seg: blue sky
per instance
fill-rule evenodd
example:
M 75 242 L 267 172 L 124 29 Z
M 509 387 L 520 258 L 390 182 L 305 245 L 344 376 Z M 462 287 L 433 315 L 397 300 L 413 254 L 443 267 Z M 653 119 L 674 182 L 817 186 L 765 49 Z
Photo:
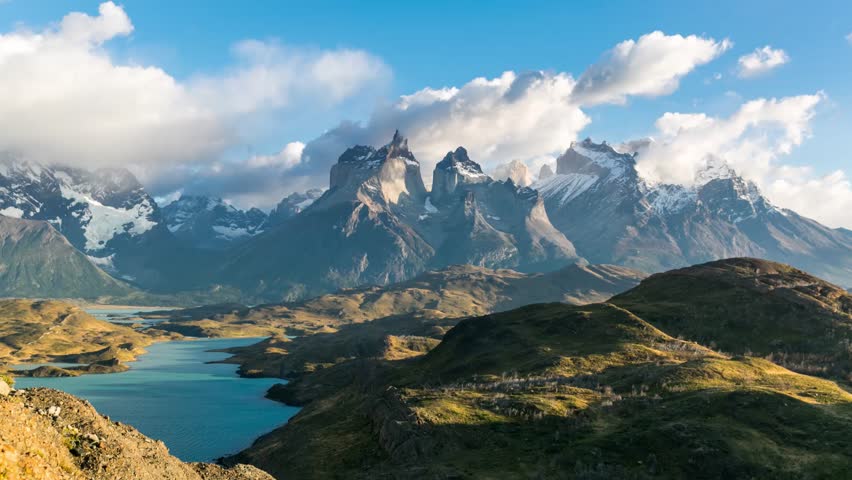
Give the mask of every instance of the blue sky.
M 234 45 L 249 38 L 300 51 L 319 52 L 349 49 L 363 52 L 380 61 L 387 70 L 368 86 L 320 109 L 299 101 L 240 116 L 238 141 L 210 155 L 211 161 L 240 162 L 245 156 L 274 154 L 290 142 L 308 143 L 345 119 L 366 122 L 378 104 L 386 104 L 424 88 L 461 87 L 476 77 L 497 78 L 505 71 L 566 73 L 578 78 L 618 43 L 656 31 L 734 42 L 730 48 L 681 77 L 677 89 L 662 95 L 628 95 L 625 104 L 606 103 L 582 107 L 590 121 L 576 135 L 617 142 L 658 134 L 655 121 L 667 112 L 698 113 L 724 118 L 734 114 L 741 105 L 751 99 L 824 94 L 808 124 L 809 138 L 774 161 L 793 166 L 808 166 L 815 178 L 852 166 L 846 145 L 852 122 L 852 43 L 845 38 L 852 32 L 852 2 L 739 1 L 693 2 L 656 1 L 646 2 L 373 2 L 343 1 L 283 2 L 273 1 L 237 2 L 126 0 L 119 4 L 132 22 L 132 32 L 108 39 L 101 45 L 116 64 L 155 66 L 180 82 L 191 82 L 201 76 L 216 76 L 235 68 Z M 37 32 L 56 24 L 70 11 L 98 15 L 98 1 L 9 0 L 0 3 L 0 34 L 25 28 Z M 751 79 L 738 76 L 738 59 L 765 45 L 785 52 L 788 62 Z

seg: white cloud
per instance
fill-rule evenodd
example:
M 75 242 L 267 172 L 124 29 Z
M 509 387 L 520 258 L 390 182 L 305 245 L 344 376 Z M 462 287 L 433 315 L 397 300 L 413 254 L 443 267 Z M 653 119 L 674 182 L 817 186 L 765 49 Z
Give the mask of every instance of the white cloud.
M 852 33 L 850 33 L 846 35 L 845 38 L 846 39 L 848 43 L 852 44 Z
M 326 182 L 328 169 L 346 148 L 355 144 L 381 145 L 388 142 L 396 128 L 409 137 L 409 145 L 421 164 L 421 170 L 428 185 L 435 164 L 449 151 L 461 145 L 468 149 L 472 158 L 486 168 L 518 158 L 525 160 L 563 150 L 591 120 L 570 98 L 575 82 L 569 74 L 536 72 L 520 74 L 509 71 L 493 79 L 476 78 L 461 86 L 438 89 L 427 88 L 399 98 L 395 103 L 378 107 L 364 126 L 347 121 L 307 145 L 304 156 L 311 160 L 308 166 Z
M 123 9 L 111 2 L 102 3 L 99 7 L 99 16 L 94 17 L 78 12 L 73 12 L 65 16 L 61 21 L 60 28 L 65 41 L 85 44 L 89 43 L 98 45 L 116 36 L 127 35 L 133 31 L 133 25 Z
M 844 227 L 852 230 L 852 183 L 846 173 L 840 169 L 823 176 L 815 176 L 811 167 L 802 167 L 780 166 L 768 180 L 763 182 L 762 188 L 765 193 L 774 203 L 816 220 L 831 227 Z
M 329 167 L 347 147 L 356 144 L 380 145 L 387 142 L 396 128 L 409 136 L 409 145 L 421 163 L 421 169 L 428 185 L 435 164 L 449 151 L 462 144 L 486 170 L 518 158 L 537 169 L 547 159 L 563 151 L 591 121 L 581 108 L 605 102 L 623 103 L 629 95 L 655 96 L 670 93 L 676 89 L 681 78 L 699 65 L 709 62 L 730 47 L 732 43 L 694 36 L 667 35 L 655 31 L 637 39 L 620 43 L 599 63 L 590 67 L 577 82 L 570 73 L 544 72 L 517 73 L 509 71 L 496 78 L 476 78 L 459 87 L 427 88 L 401 97 L 394 103 L 378 107 L 364 126 L 346 122 L 306 145 L 305 156 L 311 159 L 310 167 L 324 180 Z
M 252 156 L 239 161 L 223 160 L 222 153 L 244 142 L 239 127 L 272 111 L 327 108 L 386 84 L 392 72 L 380 59 L 364 51 L 347 49 L 327 50 L 295 48 L 272 41 L 247 40 L 232 46 L 233 64 L 219 72 L 178 80 L 160 67 L 139 65 L 112 57 L 104 45 L 133 31 L 133 23 L 121 7 L 109 2 L 101 4 L 98 16 L 72 12 L 59 23 L 40 31 L 20 29 L 0 35 L 0 150 L 14 150 L 34 159 L 90 167 L 108 165 L 130 166 L 155 193 L 163 194 L 180 189 L 190 193 L 208 193 L 267 207 L 287 192 L 326 184 L 329 167 L 347 147 L 357 143 L 379 145 L 388 141 L 395 128 L 410 136 L 410 145 L 421 161 L 427 182 L 437 161 L 447 152 L 463 144 L 485 168 L 519 158 L 532 166 L 564 150 L 590 121 L 582 107 L 602 103 L 623 103 L 629 95 L 656 96 L 674 92 L 683 76 L 729 49 L 730 42 L 695 36 L 666 35 L 658 31 L 621 43 L 576 80 L 571 74 L 555 72 L 505 73 L 495 78 L 476 78 L 460 86 L 424 89 L 377 106 L 365 124 L 345 122 L 309 143 L 291 142 L 279 152 Z
M 113 58 L 104 47 L 106 43 L 131 33 L 135 27 L 123 9 L 110 1 L 100 5 L 97 17 L 77 12 L 66 15 L 61 21 L 38 32 L 21 28 L 0 35 L 0 150 L 10 150 L 35 160 L 89 167 L 109 165 L 129 166 L 150 181 L 168 169 L 214 158 L 243 140 L 237 138 L 237 126 L 245 115 L 258 114 L 310 102 L 314 109 L 332 105 L 384 81 L 390 71 L 379 59 L 359 50 L 314 50 L 291 48 L 272 42 L 245 41 L 234 46 L 236 64 L 219 75 L 199 76 L 187 81 L 178 80 L 159 67 L 141 65 Z
M 247 40 L 238 43 L 231 49 L 238 63 L 222 75 L 197 77 L 190 83 L 192 90 L 202 103 L 215 106 L 227 113 L 250 113 L 262 108 L 278 108 L 295 103 L 306 105 L 309 101 L 311 108 L 336 104 L 375 83 L 384 84 L 391 75 L 390 70 L 380 59 L 361 50 L 344 49 L 331 51 L 311 50 L 289 47 L 273 42 Z
M 815 113 L 815 107 L 825 97 L 821 93 L 778 99 L 759 99 L 746 102 L 732 116 L 725 118 L 712 117 L 702 114 L 665 113 L 655 124 L 660 135 L 640 155 L 637 166 L 644 177 L 657 181 L 691 184 L 697 171 L 703 167 L 709 155 L 721 156 L 736 169 L 748 177 L 763 178 L 773 166 L 773 162 L 778 156 L 790 153 L 793 148 L 802 143 L 809 132 L 810 121 Z
M 757 76 L 768 72 L 784 64 L 788 63 L 790 59 L 787 53 L 781 49 L 774 49 L 767 45 L 761 48 L 757 48 L 751 53 L 740 57 L 738 61 L 739 67 L 739 76 L 745 78 Z
M 756 182 L 772 202 L 833 227 L 844 226 L 852 229 L 852 183 L 842 170 L 823 176 L 816 175 L 812 167 L 793 166 L 782 163 L 781 159 L 804 141 L 810 135 L 810 123 L 817 107 L 826 97 L 823 93 L 776 99 L 757 99 L 745 103 L 733 114 L 727 118 L 712 117 L 702 113 L 666 113 L 656 121 L 658 134 L 654 141 L 642 145 L 637 166 L 642 176 L 652 181 L 690 185 L 710 156 L 722 157 L 743 176 Z
M 580 76 L 574 96 L 576 102 L 586 105 L 605 103 L 624 103 L 629 95 L 652 97 L 669 94 L 677 89 L 681 78 L 699 66 L 710 62 L 733 45 L 728 39 L 717 42 L 713 39 L 695 36 L 666 35 L 659 30 L 642 36 L 637 40 L 627 40 L 620 43 L 607 53 L 601 61 L 593 65 Z
M 300 163 L 305 144 L 297 141 L 288 143 L 281 151 L 273 155 L 259 155 L 251 157 L 246 163 L 248 167 L 254 168 L 265 167 L 277 167 L 287 171 Z

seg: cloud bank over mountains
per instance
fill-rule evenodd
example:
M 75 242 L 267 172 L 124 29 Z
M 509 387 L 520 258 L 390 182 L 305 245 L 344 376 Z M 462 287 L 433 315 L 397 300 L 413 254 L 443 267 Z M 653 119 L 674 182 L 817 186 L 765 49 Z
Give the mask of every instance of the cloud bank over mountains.
M 600 105 L 625 105 L 634 97 L 652 98 L 673 94 L 685 76 L 734 48 L 731 40 L 653 32 L 618 43 L 577 76 L 561 71 L 506 72 L 493 78 L 476 77 L 461 85 L 422 89 L 379 104 L 364 122 L 345 120 L 315 138 L 282 138 L 281 150 L 249 154 L 236 159 L 226 154 L 247 143 L 239 126 L 248 119 L 305 108 L 328 109 L 354 98 L 380 91 L 392 81 L 393 71 L 381 58 L 359 49 L 325 49 L 293 47 L 276 41 L 242 40 L 227 53 L 232 63 L 221 71 L 177 79 L 161 68 L 118 59 L 107 49 L 108 42 L 131 35 L 135 27 L 123 8 L 109 1 L 100 5 L 98 14 L 69 13 L 59 23 L 40 30 L 18 29 L 0 34 L 0 149 L 46 163 L 58 162 L 85 167 L 127 166 L 155 193 L 162 195 L 178 190 L 222 196 L 240 205 L 272 206 L 288 192 L 326 186 L 329 168 L 345 148 L 355 144 L 383 145 L 396 128 L 405 133 L 428 181 L 435 163 L 447 152 L 462 144 L 486 170 L 516 159 L 526 162 L 534 172 L 569 146 L 593 120 L 588 110 Z M 809 137 L 813 117 L 826 95 L 819 92 L 798 96 L 752 99 L 728 116 L 713 116 L 699 112 L 668 112 L 655 122 L 654 140 L 640 153 L 640 170 L 652 180 L 688 184 L 710 155 L 724 158 L 743 174 L 757 181 L 773 201 L 833 226 L 852 226 L 852 189 L 844 171 L 817 176 L 812 167 L 785 165 L 782 158 Z M 738 77 L 754 78 L 790 61 L 787 52 L 766 45 L 738 58 Z
M 97 16 L 71 12 L 57 24 L 36 32 L 22 28 L 0 35 L 0 147 L 38 161 L 65 163 L 80 166 L 130 166 L 146 178 L 175 165 L 214 161 L 224 150 L 238 143 L 236 123 L 242 116 L 309 101 L 313 108 L 336 104 L 388 78 L 391 71 L 381 60 L 363 51 L 343 49 L 326 51 L 291 48 L 273 42 L 243 41 L 233 47 L 234 65 L 219 74 L 194 77 L 186 81 L 177 80 L 161 68 L 114 60 L 104 43 L 133 33 L 134 26 L 122 7 L 108 1 L 100 5 Z

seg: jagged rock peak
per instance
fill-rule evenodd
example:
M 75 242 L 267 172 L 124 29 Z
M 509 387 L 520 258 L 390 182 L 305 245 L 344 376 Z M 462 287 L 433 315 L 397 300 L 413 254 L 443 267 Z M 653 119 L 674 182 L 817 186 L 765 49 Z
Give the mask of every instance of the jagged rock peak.
M 505 180 L 510 179 L 517 185 L 525 187 L 533 184 L 532 177 L 526 164 L 518 159 L 511 160 L 511 162 L 497 166 L 493 172 L 494 179 Z
M 465 177 L 485 177 L 480 165 L 469 158 L 467 150 L 460 146 L 454 151 L 448 152 L 444 158 L 436 165 L 436 169 L 451 170 Z
M 417 161 L 413 154 L 409 149 L 408 144 L 408 139 L 403 136 L 397 129 L 390 143 L 389 143 L 377 152 L 379 156 L 389 159 L 394 158 L 403 158 L 416 163 Z
M 409 150 L 407 138 L 403 137 L 397 129 L 391 141 L 377 150 L 374 147 L 365 145 L 356 145 L 347 149 L 338 159 L 338 164 L 349 163 L 357 163 L 364 167 L 371 168 L 381 167 L 385 160 L 393 158 L 403 158 L 416 163 L 418 163 L 412 152 Z
M 351 200 L 354 194 L 371 196 L 379 191 L 386 202 L 397 203 L 403 193 L 409 197 L 418 199 L 426 194 L 426 190 L 420 172 L 420 164 L 409 149 L 407 140 L 397 131 L 390 142 L 377 150 L 367 146 L 357 146 L 347 149 L 340 157 L 337 164 L 333 165 L 330 174 L 330 188 L 336 192 L 323 203 L 333 203 L 343 200 Z
M 436 165 L 433 176 L 432 191 L 432 195 L 436 201 L 439 201 L 445 196 L 454 192 L 459 185 L 465 185 L 483 183 L 490 181 L 490 177 L 483 172 L 480 165 L 469 158 L 468 153 L 464 148 L 460 146 L 454 151 L 448 152 L 444 158 Z
M 579 173 L 595 175 L 601 177 L 608 175 L 612 177 L 619 177 L 629 172 L 635 172 L 635 160 L 633 155 L 618 152 L 605 142 L 598 144 L 594 143 L 589 137 L 580 142 L 573 142 L 566 152 L 557 158 L 557 174 L 572 174 Z
M 538 180 L 544 180 L 553 176 L 554 172 L 552 168 L 547 164 L 545 164 L 541 166 L 539 173 Z
M 696 172 L 694 181 L 697 186 L 705 185 L 706 184 L 713 180 L 720 179 L 729 179 L 738 177 L 738 175 L 734 169 L 722 158 L 715 156 L 708 156 L 702 169 Z

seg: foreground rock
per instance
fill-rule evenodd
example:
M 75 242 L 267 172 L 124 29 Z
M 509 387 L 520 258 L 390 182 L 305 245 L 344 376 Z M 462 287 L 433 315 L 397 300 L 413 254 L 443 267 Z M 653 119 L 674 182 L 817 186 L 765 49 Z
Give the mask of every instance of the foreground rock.
M 0 418 L 4 419 L 0 433 L 0 478 L 7 480 L 40 479 L 60 479 L 209 480 L 272 480 L 271 476 L 253 466 L 240 465 L 227 469 L 214 465 L 185 463 L 170 455 L 166 446 L 143 435 L 130 426 L 115 422 L 97 413 L 89 403 L 65 393 L 49 389 L 38 388 L 14 391 L 10 396 L 0 396 Z

